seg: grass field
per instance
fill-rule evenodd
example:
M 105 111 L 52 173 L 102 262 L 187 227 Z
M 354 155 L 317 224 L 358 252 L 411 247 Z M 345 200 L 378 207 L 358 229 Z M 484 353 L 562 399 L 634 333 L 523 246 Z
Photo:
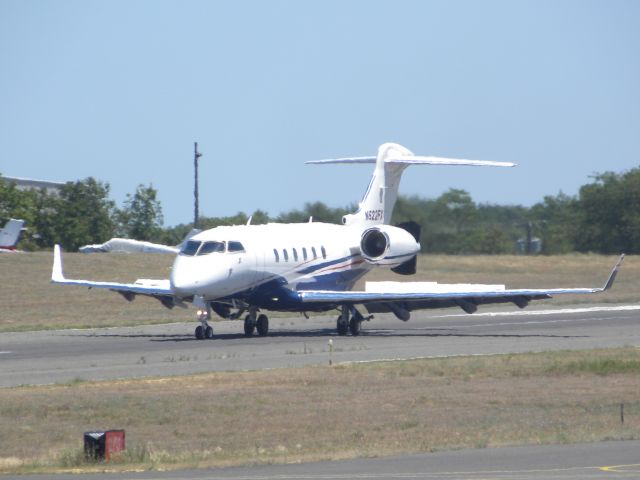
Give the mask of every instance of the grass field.
M 0 291 L 0 331 L 7 331 L 78 327 L 116 326 L 183 321 L 193 322 L 195 314 L 193 309 L 181 309 L 167 310 L 156 300 L 140 297 L 129 303 L 116 293 L 76 287 L 50 285 L 52 254 L 44 252 L 33 253 L 0 255 L 0 266 L 2 287 Z M 465 256 L 421 255 L 418 262 L 419 273 L 411 277 L 398 276 L 388 271 L 378 270 L 368 274 L 366 280 L 437 281 L 443 283 L 500 283 L 512 288 L 535 287 L 601 286 L 615 262 L 614 256 L 586 255 L 570 255 L 546 257 L 498 256 Z M 137 254 L 93 254 L 64 253 L 65 273 L 67 277 L 132 282 L 139 278 L 168 278 L 173 257 L 169 255 Z M 632 255 L 626 259 L 613 290 L 605 294 L 588 296 L 567 296 L 533 304 L 540 306 L 562 305 L 580 303 L 637 303 L 640 286 L 640 260 Z
M 111 469 L 136 469 L 197 467 L 379 456 L 450 449 L 495 447 L 505 445 L 567 443 L 640 438 L 640 349 L 630 347 L 608 350 L 452 358 L 234 373 L 214 373 L 182 377 L 100 382 L 77 382 L 66 385 L 0 389 L 0 473 L 90 469 L 105 469 L 105 465 L 85 465 L 82 455 L 82 432 L 93 429 L 122 428 L 126 429 L 128 452 L 121 460 L 107 465 Z M 624 404 L 624 423 L 619 414 Z

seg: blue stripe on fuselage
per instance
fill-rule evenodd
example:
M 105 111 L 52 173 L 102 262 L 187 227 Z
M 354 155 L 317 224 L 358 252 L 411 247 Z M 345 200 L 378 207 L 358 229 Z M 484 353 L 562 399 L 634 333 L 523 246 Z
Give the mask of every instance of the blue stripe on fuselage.
M 366 268 L 360 268 L 356 269 L 352 269 L 315 276 L 307 281 L 301 282 L 297 284 L 296 288 L 298 291 L 309 290 L 324 290 L 343 291 L 351 289 L 357 280 L 367 273 L 368 269 Z
M 330 266 L 338 264 L 346 261 L 355 259 L 362 256 L 359 253 L 354 255 L 347 256 L 339 259 L 333 260 L 316 265 L 312 265 L 296 271 L 296 273 L 302 274 L 306 275 Z

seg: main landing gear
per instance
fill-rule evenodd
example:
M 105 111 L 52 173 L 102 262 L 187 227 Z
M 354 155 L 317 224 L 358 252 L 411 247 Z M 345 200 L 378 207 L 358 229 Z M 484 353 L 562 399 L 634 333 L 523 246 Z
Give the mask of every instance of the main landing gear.
M 267 336 L 269 329 L 269 321 L 267 316 L 263 314 L 257 315 L 257 309 L 251 308 L 248 315 L 245 317 L 244 324 L 244 328 L 245 336 L 250 337 L 254 334 L 255 330 L 259 336 Z
M 349 331 L 354 336 L 360 335 L 361 330 L 361 323 L 366 320 L 370 320 L 373 316 L 363 317 L 361 313 L 352 305 L 343 305 L 341 313 L 337 320 L 337 334 L 344 337 Z

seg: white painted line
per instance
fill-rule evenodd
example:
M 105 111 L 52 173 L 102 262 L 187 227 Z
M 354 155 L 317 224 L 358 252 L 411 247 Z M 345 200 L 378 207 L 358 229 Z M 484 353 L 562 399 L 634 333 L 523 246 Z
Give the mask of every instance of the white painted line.
M 9 351 L 0 351 L 0 355 L 3 354 L 10 354 L 14 352 Z
M 478 312 L 471 314 L 475 317 L 482 316 L 494 317 L 505 316 L 523 316 L 546 315 L 599 312 L 618 311 L 635 311 L 640 310 L 640 305 L 626 305 L 622 306 L 609 306 L 594 307 L 574 308 L 547 310 L 506 311 L 500 312 Z M 450 314 L 446 315 L 435 316 L 431 318 L 468 317 L 471 315 L 469 314 Z
M 449 330 L 480 327 L 484 327 L 507 326 L 516 325 L 520 326 L 525 325 L 534 325 L 545 324 L 564 323 L 587 322 L 597 322 L 616 319 L 616 317 L 600 317 L 596 318 L 581 318 L 541 320 L 535 320 L 511 322 L 505 322 L 485 323 L 458 325 L 454 324 L 434 325 L 427 327 L 421 327 L 420 330 L 431 330 L 436 329 L 443 330 Z

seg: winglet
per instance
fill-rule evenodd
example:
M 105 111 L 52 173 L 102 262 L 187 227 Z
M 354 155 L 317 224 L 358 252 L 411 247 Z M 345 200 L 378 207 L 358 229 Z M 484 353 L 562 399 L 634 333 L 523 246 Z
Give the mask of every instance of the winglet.
M 602 291 L 605 291 L 611 288 L 615 280 L 616 276 L 625 256 L 624 252 L 623 254 L 621 254 L 617 262 L 611 272 L 603 288 L 602 287 Z
M 52 273 L 51 280 L 54 283 L 60 282 L 64 282 L 65 280 L 63 273 L 61 251 L 60 247 L 57 243 L 54 247 L 54 257 Z

